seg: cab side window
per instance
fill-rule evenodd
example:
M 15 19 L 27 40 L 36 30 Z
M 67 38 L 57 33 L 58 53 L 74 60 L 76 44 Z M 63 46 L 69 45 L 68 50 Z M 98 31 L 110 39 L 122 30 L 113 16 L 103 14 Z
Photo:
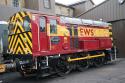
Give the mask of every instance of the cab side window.
M 57 32 L 57 23 L 56 19 L 50 19 L 50 33 L 56 34 Z
M 23 24 L 25 31 L 30 31 L 30 19 L 27 15 L 26 17 L 25 15 Z
M 40 17 L 40 30 L 41 32 L 45 32 L 46 24 L 46 18 L 44 17 Z

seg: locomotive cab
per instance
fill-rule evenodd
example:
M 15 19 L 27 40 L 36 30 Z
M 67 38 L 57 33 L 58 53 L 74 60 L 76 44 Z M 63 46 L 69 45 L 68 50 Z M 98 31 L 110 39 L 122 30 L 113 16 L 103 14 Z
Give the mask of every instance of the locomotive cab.
M 32 32 L 33 42 L 32 40 L 33 44 L 33 50 L 34 56 L 36 56 L 43 55 L 41 56 L 49 55 L 53 55 L 61 52 L 62 50 L 62 54 L 65 50 L 69 50 L 70 44 L 68 41 L 69 41 L 69 36 L 70 36 L 69 32 L 66 28 L 66 26 L 61 24 L 60 21 L 59 17 L 51 16 L 43 15 L 39 15 L 35 14 L 31 17 L 33 18 L 32 25 Z

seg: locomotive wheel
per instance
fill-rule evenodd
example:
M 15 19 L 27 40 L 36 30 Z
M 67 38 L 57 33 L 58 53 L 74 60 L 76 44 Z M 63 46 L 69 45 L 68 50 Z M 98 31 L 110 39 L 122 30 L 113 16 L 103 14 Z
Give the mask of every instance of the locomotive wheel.
M 27 76 L 25 72 L 23 71 L 19 62 L 20 61 L 17 57 L 15 60 L 16 66 L 16 71 L 18 71 L 22 77 L 26 77 Z
M 98 57 L 100 58 L 95 58 L 93 63 L 95 67 L 101 67 L 104 63 L 104 57 Z
M 56 68 L 55 68 L 58 75 L 60 76 L 64 76 L 69 73 L 70 73 L 70 72 L 72 69 L 68 62 L 62 59 L 59 59 L 57 65 L 56 63 Z
M 21 70 L 19 72 L 21 76 L 25 78 L 26 77 L 35 76 L 39 76 L 37 75 L 35 70 L 27 70 L 29 71 L 25 70 L 27 71 Z
M 83 61 L 79 61 L 77 69 L 81 72 L 85 71 L 87 68 L 88 70 L 89 64 L 88 60 L 81 60 Z
M 21 71 L 23 70 L 19 71 L 20 75 L 25 78 L 26 76 L 27 78 L 27 74 L 23 71 Z

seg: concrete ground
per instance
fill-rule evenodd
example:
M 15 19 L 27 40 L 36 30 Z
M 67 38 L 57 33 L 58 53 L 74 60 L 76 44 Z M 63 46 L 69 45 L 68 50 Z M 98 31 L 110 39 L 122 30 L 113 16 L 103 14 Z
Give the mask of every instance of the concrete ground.
M 54 77 L 54 76 L 38 79 L 40 80 L 37 80 L 34 78 L 33 77 L 29 78 L 24 78 L 26 79 L 20 77 L 19 73 L 7 73 L 3 75 L 0 75 L 0 81 L 1 79 L 0 83 L 125 83 L 125 59 L 119 59 L 116 64 L 112 64 L 106 65 L 102 67 L 98 68 L 90 68 L 86 71 L 82 72 L 75 71 L 64 77 Z

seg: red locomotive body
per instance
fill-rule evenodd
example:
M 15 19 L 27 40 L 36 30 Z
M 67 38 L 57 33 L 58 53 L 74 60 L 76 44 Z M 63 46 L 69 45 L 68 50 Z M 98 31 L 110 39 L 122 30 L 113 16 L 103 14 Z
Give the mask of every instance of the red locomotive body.
M 112 41 L 110 36 L 109 27 L 111 26 L 101 26 L 78 24 L 72 23 L 74 24 L 69 23 L 65 23 L 65 24 L 60 22 L 60 18 L 58 17 L 43 15 L 36 14 L 32 17 L 36 18 L 31 22 L 32 26 L 32 38 L 33 48 L 33 56 L 43 56 L 59 54 L 73 53 L 80 52 L 88 51 L 101 50 L 112 48 Z M 56 21 L 56 25 L 54 25 L 58 28 L 56 32 L 57 33 L 52 33 L 48 30 L 50 29 L 51 23 L 50 21 L 54 19 Z M 40 31 L 40 20 L 41 18 L 45 20 L 45 31 Z M 99 33 L 100 35 L 99 31 L 103 32 L 102 33 L 100 36 Z M 78 29 L 80 29 L 79 31 L 78 33 Z M 61 29 L 62 33 L 60 32 Z M 58 30 L 59 28 L 60 30 Z M 67 31 L 68 30 L 70 31 Z M 97 31 L 99 32 L 96 32 Z
M 10 31 L 9 38 L 9 52 L 12 57 L 13 55 L 13 60 L 18 64 L 17 69 L 22 75 L 37 74 L 38 74 L 39 71 L 44 77 L 44 74 L 51 74 L 56 72 L 60 75 L 61 75 L 65 74 L 73 69 L 77 68 L 81 71 L 85 69 L 90 65 L 100 66 L 101 65 L 109 61 L 111 61 L 112 57 L 116 57 L 115 56 L 112 49 L 113 47 L 113 42 L 111 26 L 109 23 L 97 21 L 74 18 L 64 17 L 51 16 L 43 14 L 35 13 L 23 12 L 19 12 L 12 16 L 10 20 L 10 24 L 13 24 L 13 26 L 10 25 L 9 30 Z M 13 41 L 18 41 L 16 42 Z

